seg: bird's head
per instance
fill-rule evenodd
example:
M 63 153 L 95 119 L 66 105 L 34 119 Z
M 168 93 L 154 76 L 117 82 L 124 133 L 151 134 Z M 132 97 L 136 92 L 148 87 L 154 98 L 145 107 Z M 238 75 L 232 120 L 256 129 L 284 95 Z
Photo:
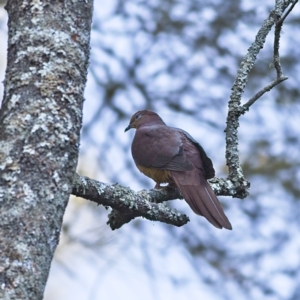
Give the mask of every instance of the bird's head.
M 137 128 L 142 125 L 147 124 L 152 124 L 150 123 L 157 124 L 164 124 L 164 123 L 160 117 L 159 116 L 159 115 L 152 111 L 146 110 L 142 110 L 137 112 L 131 117 L 129 125 L 126 127 L 125 132 L 132 128 Z

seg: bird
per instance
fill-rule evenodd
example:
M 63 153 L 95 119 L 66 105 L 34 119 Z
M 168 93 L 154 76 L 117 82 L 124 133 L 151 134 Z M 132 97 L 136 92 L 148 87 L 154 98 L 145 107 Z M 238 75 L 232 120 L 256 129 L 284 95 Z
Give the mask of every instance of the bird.
M 135 127 L 136 131 L 131 146 L 132 157 L 138 169 L 145 175 L 157 182 L 154 188 L 159 189 L 163 183 L 168 183 L 170 187 L 176 187 L 194 212 L 198 215 L 205 217 L 211 224 L 220 229 L 224 228 L 231 230 L 232 226 L 224 212 L 222 207 L 218 199 L 207 181 L 215 176 L 215 171 L 211 160 L 206 154 L 202 147 L 190 134 L 183 130 L 178 128 L 167 126 L 160 116 L 155 112 L 148 110 L 141 110 L 133 114 L 125 132 Z

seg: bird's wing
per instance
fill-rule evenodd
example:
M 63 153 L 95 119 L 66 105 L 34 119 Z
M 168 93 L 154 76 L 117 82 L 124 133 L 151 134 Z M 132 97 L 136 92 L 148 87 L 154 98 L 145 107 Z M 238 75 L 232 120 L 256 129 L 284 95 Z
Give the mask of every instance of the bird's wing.
M 194 168 L 185 155 L 184 147 L 180 132 L 173 128 L 163 125 L 155 126 L 144 127 L 137 130 L 132 145 L 132 154 L 136 164 L 144 167 L 178 171 L 190 170 Z
M 190 134 L 185 131 L 184 130 L 175 128 L 176 129 L 188 139 L 197 149 L 201 157 L 202 165 L 204 173 L 206 179 L 210 179 L 214 177 L 215 175 L 215 171 L 211 160 L 207 155 L 203 148 L 202 147 Z
M 191 164 L 193 162 L 187 159 L 185 146 L 188 144 L 194 145 L 194 149 L 195 155 L 201 157 L 200 161 L 201 165 L 199 168 L 202 168 L 205 178 L 208 179 L 215 177 L 215 171 L 211 159 L 206 154 L 206 153 L 200 144 L 188 133 L 183 130 L 163 125 L 153 126 L 145 127 L 137 131 L 132 146 L 132 154 L 137 164 L 146 167 L 151 167 L 177 171 L 189 170 L 193 168 Z

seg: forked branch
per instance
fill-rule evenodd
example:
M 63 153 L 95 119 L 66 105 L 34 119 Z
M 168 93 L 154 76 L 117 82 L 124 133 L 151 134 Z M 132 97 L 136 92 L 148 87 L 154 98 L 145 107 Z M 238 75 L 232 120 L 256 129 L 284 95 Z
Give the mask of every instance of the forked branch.
M 245 198 L 249 193 L 249 183 L 244 177 L 239 159 L 238 142 L 238 137 L 239 117 L 245 113 L 258 99 L 277 85 L 289 78 L 283 75 L 281 67 L 279 51 L 280 35 L 283 23 L 298 1 L 281 1 L 277 0 L 274 8 L 258 32 L 254 41 L 241 63 L 234 82 L 228 106 L 228 111 L 226 133 L 226 160 L 229 171 L 228 179 L 215 178 L 209 182 L 217 195 L 228 195 L 239 198 Z M 135 192 L 119 185 L 111 185 L 98 182 L 89 178 L 80 176 L 76 174 L 74 180 L 72 195 L 79 196 L 88 199 L 102 205 L 111 207 L 114 210 L 110 213 L 108 223 L 112 229 L 120 228 L 124 224 L 137 217 L 143 217 L 150 220 L 163 222 L 177 226 L 181 226 L 187 223 L 189 219 L 187 216 L 165 206 L 160 202 L 181 198 L 181 196 L 177 190 L 169 188 L 158 190 L 154 190 Z M 277 74 L 276 79 L 264 87 L 259 91 L 248 101 L 242 105 L 241 98 L 247 83 L 250 72 L 255 63 L 257 56 L 264 45 L 266 38 L 275 23 L 273 63 Z
M 264 22 L 257 34 L 255 40 L 249 49 L 242 61 L 238 71 L 237 76 L 233 85 L 229 103 L 228 104 L 227 126 L 225 130 L 226 134 L 226 159 L 229 170 L 229 174 L 228 178 L 232 181 L 237 189 L 245 187 L 244 195 L 248 195 L 248 189 L 249 185 L 243 174 L 239 159 L 238 142 L 238 137 L 239 117 L 247 111 L 260 97 L 280 83 L 288 78 L 282 74 L 280 62 L 279 50 L 280 34 L 283 23 L 287 16 L 292 10 L 298 1 L 279 1 L 277 0 L 274 8 L 271 12 L 269 16 Z M 266 38 L 275 23 L 274 44 L 274 55 L 273 59 L 277 77 L 275 80 L 268 84 L 259 91 L 248 101 L 243 106 L 241 103 L 241 98 L 247 83 L 250 72 L 255 63 L 257 56 L 264 45 Z

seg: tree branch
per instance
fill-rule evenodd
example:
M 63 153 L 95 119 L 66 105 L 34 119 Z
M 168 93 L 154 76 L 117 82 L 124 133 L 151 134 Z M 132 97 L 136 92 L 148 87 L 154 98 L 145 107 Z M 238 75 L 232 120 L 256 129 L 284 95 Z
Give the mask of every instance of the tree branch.
M 116 184 L 112 185 L 96 181 L 87 177 L 75 174 L 73 183 L 72 194 L 94 202 L 101 205 L 115 209 L 110 213 L 108 223 L 113 230 L 119 228 L 124 224 L 137 217 L 143 217 L 152 221 L 158 221 L 177 226 L 185 225 L 190 220 L 187 216 L 165 206 L 160 203 L 176 199 L 182 199 L 182 197 L 177 189 L 168 187 L 160 189 L 143 190 L 136 192 L 126 187 Z M 218 178 L 214 178 L 209 181 L 214 191 L 217 195 L 232 196 L 242 198 L 246 197 L 245 188 L 236 189 L 234 184 L 229 180 Z
M 297 0 L 292 3 L 287 11 L 284 15 L 284 16 L 280 18 L 280 16 L 275 14 L 274 14 L 277 19 L 275 28 L 274 39 L 274 46 L 273 63 L 277 74 L 277 78 L 259 91 L 246 103 L 242 106 L 240 110 L 240 114 L 244 114 L 245 112 L 249 110 L 250 106 L 255 103 L 255 101 L 259 99 L 263 94 L 269 91 L 278 84 L 288 79 L 288 77 L 284 76 L 281 68 L 279 51 L 280 37 L 282 26 L 284 21 L 288 15 L 292 10 L 298 1 L 299 0 Z
M 74 178 L 73 185 L 72 194 L 76 196 L 84 198 L 105 206 L 109 206 L 119 212 L 117 219 L 114 212 L 110 215 L 108 223 L 113 230 L 119 228 L 124 224 L 137 217 L 143 217 L 149 220 L 155 221 L 159 221 L 177 226 L 181 226 L 187 223 L 189 219 L 186 215 L 179 213 L 175 209 L 171 209 L 161 203 L 162 202 L 168 200 L 179 198 L 180 196 L 179 192 L 174 189 L 167 191 L 165 189 L 159 190 L 144 190 L 137 192 L 134 191 L 129 188 L 116 184 L 113 185 L 107 184 L 76 174 Z
M 226 160 L 229 170 L 229 174 L 228 178 L 235 183 L 235 188 L 244 187 L 248 188 L 249 185 L 243 174 L 239 159 L 238 142 L 238 137 L 239 117 L 247 111 L 252 104 L 266 92 L 271 90 L 275 86 L 288 78 L 282 75 L 279 56 L 279 46 L 280 32 L 283 22 L 287 15 L 292 9 L 296 3 L 293 1 L 276 1 L 275 7 L 271 12 L 268 18 L 264 22 L 257 34 L 254 42 L 249 49 L 247 53 L 242 61 L 232 88 L 232 91 L 228 105 L 227 126 L 225 130 L 226 134 Z M 248 80 L 249 74 L 256 60 L 257 55 L 264 45 L 266 38 L 274 24 L 276 24 L 274 46 L 274 64 L 277 71 L 277 79 L 272 82 L 255 94 L 247 103 L 242 106 L 241 103 L 241 98 Z M 287 13 L 281 18 L 281 17 L 285 10 L 291 3 L 291 6 Z
M 273 61 L 275 69 L 277 73 L 277 79 L 279 79 L 283 77 L 280 61 L 279 49 L 281 32 L 283 23 L 286 18 L 290 13 L 298 1 L 298 0 L 294 1 L 291 1 L 291 4 L 289 8 L 285 14 L 281 17 L 278 16 L 278 20 L 279 19 L 276 23 L 274 37 L 274 57 Z
M 250 106 L 255 103 L 255 101 L 259 99 L 264 93 L 268 92 L 274 87 L 283 81 L 287 80 L 289 78 L 285 76 L 283 76 L 281 77 L 276 79 L 263 88 L 258 92 L 246 103 L 241 107 L 240 112 L 242 114 L 249 110 Z

